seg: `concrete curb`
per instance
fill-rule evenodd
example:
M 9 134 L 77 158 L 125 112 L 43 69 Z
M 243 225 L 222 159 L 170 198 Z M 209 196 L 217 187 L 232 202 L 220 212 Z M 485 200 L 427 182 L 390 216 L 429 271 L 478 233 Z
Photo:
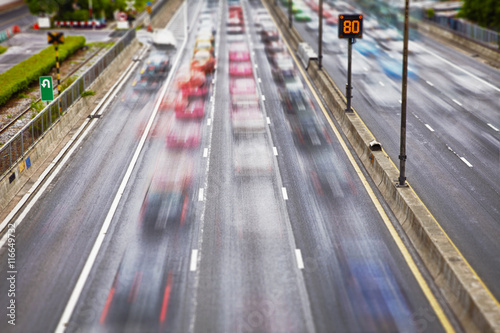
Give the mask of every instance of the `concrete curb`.
M 422 258 L 436 284 L 439 288 L 456 316 L 466 331 L 475 332 L 500 332 L 500 309 L 499 304 L 463 257 L 419 198 L 411 187 L 397 188 L 395 179 L 399 178 L 399 171 L 384 151 L 371 151 L 369 143 L 375 139 L 369 130 L 356 113 L 345 113 L 346 104 L 343 96 L 327 73 L 319 69 L 316 62 L 311 62 L 308 67 L 307 72 L 316 87 L 322 96 L 330 112 L 335 118 L 379 190 L 402 226 L 418 253 Z M 264 3 L 280 26 L 288 27 L 288 20 L 281 10 L 272 5 L 269 0 Z M 298 44 L 302 39 L 294 28 L 282 30 L 284 36 L 296 52 Z
M 5 209 L 10 202 L 37 171 L 47 157 L 57 146 L 66 135 L 71 132 L 80 120 L 88 116 L 94 107 L 96 102 L 101 96 L 95 96 L 78 99 L 73 105 L 58 121 L 51 129 L 46 132 L 43 136 L 27 153 L 24 159 L 17 164 L 9 174 L 15 173 L 15 180 L 10 184 L 8 175 L 0 181 L 0 210 Z M 114 74 L 124 70 L 132 60 L 131 59 L 132 55 L 138 50 L 140 45 L 136 38 L 115 59 L 99 76 L 88 89 L 103 93 L 114 83 Z M 28 157 L 31 163 L 31 167 L 22 171 L 20 167 L 25 164 Z

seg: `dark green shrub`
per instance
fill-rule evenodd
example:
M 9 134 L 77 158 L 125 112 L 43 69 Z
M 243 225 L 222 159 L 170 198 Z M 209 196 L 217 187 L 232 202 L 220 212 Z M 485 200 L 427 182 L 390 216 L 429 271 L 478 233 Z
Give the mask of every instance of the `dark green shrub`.
M 55 50 L 53 46 L 50 46 L 45 49 L 16 65 L 4 73 L 0 74 L 0 106 L 5 104 L 13 95 L 27 88 L 33 82 L 38 81 L 39 77 L 49 73 L 51 69 L 56 64 L 55 57 Z M 59 60 L 62 62 L 75 52 L 85 45 L 85 38 L 82 36 L 69 36 L 65 38 L 65 43 L 59 46 Z
M 435 10 L 432 8 L 428 8 L 427 11 L 427 17 L 429 18 L 433 18 L 435 15 Z

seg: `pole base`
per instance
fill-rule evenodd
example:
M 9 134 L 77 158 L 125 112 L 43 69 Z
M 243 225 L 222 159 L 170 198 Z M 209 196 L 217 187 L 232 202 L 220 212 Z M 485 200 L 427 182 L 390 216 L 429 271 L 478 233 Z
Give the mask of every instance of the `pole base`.
M 400 188 L 409 187 L 409 185 L 406 181 L 406 178 L 402 179 L 404 180 L 398 179 L 394 179 L 394 182 L 396 182 L 395 186 L 396 188 Z

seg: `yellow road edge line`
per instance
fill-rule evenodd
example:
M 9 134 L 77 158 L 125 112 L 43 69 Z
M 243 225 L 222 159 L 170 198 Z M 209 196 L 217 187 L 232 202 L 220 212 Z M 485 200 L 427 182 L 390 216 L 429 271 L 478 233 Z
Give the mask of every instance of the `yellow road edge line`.
M 429 215 L 434 221 L 445 237 L 450 243 L 457 253 L 457 254 L 462 260 L 472 273 L 483 288 L 499 309 L 500 309 L 500 302 L 493 294 L 469 263 L 461 252 L 445 231 L 438 221 L 423 202 L 417 194 L 409 181 L 406 181 L 408 186 L 411 190 L 420 203 L 425 209 Z M 363 126 L 374 139 L 376 138 L 353 107 L 352 108 L 354 113 L 362 124 Z M 346 98 L 338 88 L 328 74 L 327 78 L 334 86 L 335 90 L 339 93 L 342 99 L 346 102 Z M 398 167 L 396 165 L 383 148 L 381 149 L 384 154 L 395 168 L 395 169 L 399 171 Z
M 335 134 L 348 158 L 365 188 L 369 196 L 384 222 L 388 230 L 418 283 L 440 321 L 446 332 L 455 332 L 455 331 L 437 300 L 431 291 L 430 288 L 417 267 L 414 261 L 394 227 L 390 221 L 386 213 L 361 170 L 332 120 L 323 104 L 305 73 L 303 68 L 299 63 L 287 40 L 283 36 L 281 29 L 274 19 L 275 18 L 271 15 L 288 49 L 307 84 L 313 94 L 328 122 Z

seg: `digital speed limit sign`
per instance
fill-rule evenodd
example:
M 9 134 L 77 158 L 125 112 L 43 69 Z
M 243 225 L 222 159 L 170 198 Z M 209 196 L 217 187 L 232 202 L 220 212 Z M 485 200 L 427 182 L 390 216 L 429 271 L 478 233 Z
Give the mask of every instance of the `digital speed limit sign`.
M 338 34 L 339 38 L 362 38 L 363 16 L 359 14 L 354 15 L 350 15 L 340 14 L 338 22 Z

